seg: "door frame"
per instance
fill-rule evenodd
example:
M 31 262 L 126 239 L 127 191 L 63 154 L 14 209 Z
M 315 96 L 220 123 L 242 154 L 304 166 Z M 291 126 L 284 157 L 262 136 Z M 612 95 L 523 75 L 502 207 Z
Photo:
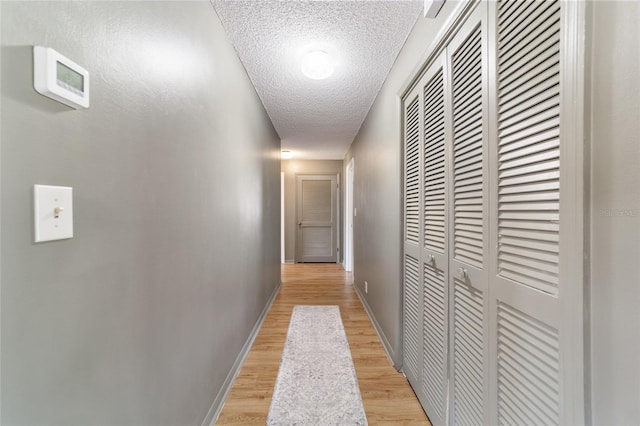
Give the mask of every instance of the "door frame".
M 344 268 L 346 272 L 354 272 L 354 228 L 353 230 L 354 220 L 353 212 L 354 204 L 354 189 L 355 171 L 354 158 L 351 158 L 346 168 L 345 175 L 345 205 L 344 228 Z
M 281 209 L 281 225 L 280 223 L 281 229 L 281 262 L 282 264 L 286 263 L 285 258 L 285 172 L 280 172 L 281 179 L 280 193 Z

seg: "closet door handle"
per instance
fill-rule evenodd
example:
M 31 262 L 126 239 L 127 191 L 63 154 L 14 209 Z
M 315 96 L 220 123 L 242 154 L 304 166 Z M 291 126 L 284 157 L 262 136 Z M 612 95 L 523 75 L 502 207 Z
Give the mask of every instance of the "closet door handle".
M 468 277 L 468 273 L 466 269 L 461 267 L 457 270 L 458 278 L 462 280 L 466 280 Z

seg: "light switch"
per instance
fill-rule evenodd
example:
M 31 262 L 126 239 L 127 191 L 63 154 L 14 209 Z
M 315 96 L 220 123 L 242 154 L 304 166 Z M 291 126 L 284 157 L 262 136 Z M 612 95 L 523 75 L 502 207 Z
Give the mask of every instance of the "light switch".
M 35 243 L 54 240 L 73 238 L 73 211 L 72 188 L 68 187 L 41 185 L 34 185 Z

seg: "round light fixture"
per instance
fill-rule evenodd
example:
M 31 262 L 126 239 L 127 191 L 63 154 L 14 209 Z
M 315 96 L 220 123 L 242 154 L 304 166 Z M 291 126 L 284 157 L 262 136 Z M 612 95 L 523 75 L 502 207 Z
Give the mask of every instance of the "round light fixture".
M 304 54 L 301 61 L 301 69 L 304 75 L 312 79 L 325 79 L 331 76 L 334 71 L 334 64 L 332 58 L 327 52 L 320 50 L 313 50 Z
M 293 158 L 293 153 L 290 151 L 286 150 L 282 150 L 281 153 L 281 159 L 289 159 Z

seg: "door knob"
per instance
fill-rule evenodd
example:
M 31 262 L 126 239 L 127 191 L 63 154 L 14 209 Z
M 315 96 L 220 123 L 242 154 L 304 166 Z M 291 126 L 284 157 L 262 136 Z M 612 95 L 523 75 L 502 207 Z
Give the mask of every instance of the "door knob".
M 426 258 L 426 262 L 429 263 L 435 263 L 435 256 L 430 254 L 428 254 Z
M 458 272 L 458 278 L 462 280 L 466 280 L 468 277 L 468 273 L 466 269 L 461 267 L 460 267 L 457 272 Z

